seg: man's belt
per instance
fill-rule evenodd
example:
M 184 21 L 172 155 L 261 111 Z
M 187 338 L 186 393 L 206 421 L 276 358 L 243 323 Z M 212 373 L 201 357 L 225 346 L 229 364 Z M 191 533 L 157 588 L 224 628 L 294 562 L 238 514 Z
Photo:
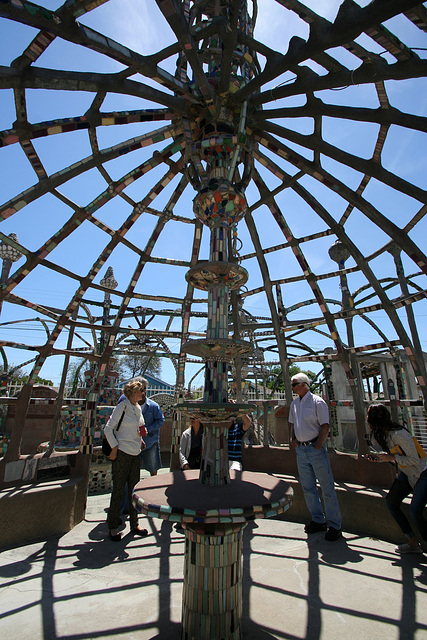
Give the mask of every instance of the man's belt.
M 318 437 L 315 438 L 309 441 L 306 441 L 302 442 L 297 440 L 298 446 L 307 446 L 315 444 L 317 441 Z

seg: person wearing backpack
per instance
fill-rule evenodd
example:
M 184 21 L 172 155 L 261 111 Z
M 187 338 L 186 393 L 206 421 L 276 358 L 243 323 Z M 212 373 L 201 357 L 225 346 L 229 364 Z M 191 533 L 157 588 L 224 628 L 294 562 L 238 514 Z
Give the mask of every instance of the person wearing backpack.
M 411 525 L 401 508 L 402 501 L 412 493 L 412 498 L 409 510 L 411 518 L 416 525 L 423 541 L 424 549 L 427 550 L 427 522 L 423 514 L 427 501 L 427 455 L 412 434 L 403 426 L 392 422 L 390 413 L 386 406 L 380 403 L 369 406 L 367 420 L 370 429 L 371 435 L 384 451 L 366 458 L 373 462 L 388 462 L 397 463 L 398 473 L 386 497 L 386 504 L 389 511 L 407 538 L 407 542 L 397 546 L 395 550 L 399 554 L 414 553 L 423 553 L 423 547 L 418 543 Z

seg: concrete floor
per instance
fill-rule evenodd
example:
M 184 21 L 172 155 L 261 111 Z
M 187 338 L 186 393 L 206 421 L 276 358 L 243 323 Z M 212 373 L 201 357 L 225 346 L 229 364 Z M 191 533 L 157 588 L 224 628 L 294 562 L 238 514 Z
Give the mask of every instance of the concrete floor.
M 131 538 L 127 521 L 121 543 L 113 543 L 107 538 L 106 513 L 110 495 L 89 496 L 85 521 L 65 535 L 3 551 L 0 555 L 0 640 L 60 640 L 114 639 L 143 640 L 158 638 L 164 640 L 180 638 L 181 601 L 184 537 L 166 521 L 141 519 L 141 523 L 150 530 L 146 539 Z M 261 520 L 248 524 L 244 532 L 243 635 L 244 640 L 288 639 L 325 640 L 427 640 L 427 555 L 398 557 L 392 543 L 348 533 L 336 543 L 325 542 L 323 534 L 305 535 L 302 524 L 287 522 L 286 516 L 281 520 Z

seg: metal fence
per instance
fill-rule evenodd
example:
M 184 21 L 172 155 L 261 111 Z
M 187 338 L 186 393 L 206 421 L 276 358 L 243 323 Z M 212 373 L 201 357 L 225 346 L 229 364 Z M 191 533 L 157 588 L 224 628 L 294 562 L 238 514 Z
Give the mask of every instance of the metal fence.
M 251 391 L 244 396 L 244 401 L 256 401 L 285 400 L 285 393 L 276 391 L 272 395 L 269 389 L 266 393 L 261 389 L 257 391 Z M 174 395 L 175 389 L 154 387 L 147 387 L 147 396 L 150 397 L 161 392 L 168 395 Z M 9 397 L 17 397 L 23 386 L 22 384 L 10 384 L 7 388 L 7 393 L 5 394 Z M 191 392 L 192 399 L 197 400 L 202 398 L 203 394 L 203 390 L 198 389 Z M 64 388 L 64 397 L 69 398 L 73 397 L 72 390 L 72 386 Z M 52 387 L 56 390 L 58 388 Z M 82 388 L 79 388 L 80 392 Z M 106 391 L 109 389 L 103 389 Z
M 284 392 L 275 391 L 272 395 L 271 390 L 267 389 L 266 393 L 261 389 L 257 391 L 250 391 L 244 395 L 244 399 L 248 401 L 254 401 L 258 400 L 262 401 L 277 400 L 287 400 Z
M 175 392 L 173 389 L 167 388 L 151 387 L 147 387 L 147 396 L 150 397 L 156 394 L 160 393 L 169 395 L 173 396 Z M 22 384 L 10 384 L 7 388 L 7 393 L 3 395 L 5 395 L 8 397 L 14 398 L 18 396 L 23 386 Z M 72 386 L 64 388 L 64 398 L 71 398 L 76 396 L 72 393 Z M 113 388 L 120 392 L 121 392 L 121 387 L 117 388 Z M 83 388 L 79 388 L 80 394 Z M 104 391 L 108 391 L 110 389 L 104 389 Z M 57 388 L 53 387 L 57 392 Z M 85 390 L 89 392 L 89 388 Z
M 414 434 L 417 439 L 426 452 L 427 450 L 427 418 L 424 416 L 412 416 L 412 422 L 414 430 Z

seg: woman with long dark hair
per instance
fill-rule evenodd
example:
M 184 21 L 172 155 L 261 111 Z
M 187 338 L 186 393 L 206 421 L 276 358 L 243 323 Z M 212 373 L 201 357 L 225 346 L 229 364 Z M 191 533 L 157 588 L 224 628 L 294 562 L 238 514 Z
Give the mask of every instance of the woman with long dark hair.
M 199 419 L 195 417 L 190 417 L 190 424 L 191 426 L 182 433 L 181 437 L 179 455 L 180 466 L 181 470 L 196 469 L 200 469 L 203 440 L 203 426 Z
M 371 435 L 384 451 L 368 458 L 376 462 L 396 462 L 399 472 L 386 497 L 386 504 L 390 512 L 407 538 L 407 543 L 401 544 L 396 548 L 396 553 L 422 553 L 423 549 L 417 541 L 411 525 L 401 508 L 402 501 L 411 493 L 413 494 L 410 506 L 410 515 L 417 527 L 427 551 L 427 522 L 423 514 L 424 509 L 427 503 L 427 455 L 410 433 L 401 425 L 392 422 L 390 413 L 385 405 L 381 404 L 370 405 L 368 410 L 367 419 Z

